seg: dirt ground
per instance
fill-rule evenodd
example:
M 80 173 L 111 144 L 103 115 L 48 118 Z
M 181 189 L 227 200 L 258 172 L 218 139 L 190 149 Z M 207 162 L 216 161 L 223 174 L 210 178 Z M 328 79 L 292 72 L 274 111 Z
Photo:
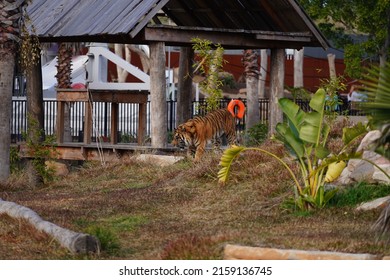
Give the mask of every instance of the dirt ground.
M 383 255 L 390 255 L 390 246 L 378 241 L 371 227 L 379 215 L 379 211 L 357 212 L 356 205 L 342 206 L 328 206 L 320 210 L 309 212 L 292 211 L 283 207 L 285 200 L 293 195 L 292 182 L 287 171 L 276 161 L 255 153 L 248 153 L 234 163 L 229 183 L 224 187 L 217 185 L 219 155 L 207 155 L 199 165 L 185 159 L 171 166 L 162 167 L 150 162 L 139 162 L 131 158 L 118 163 L 110 163 L 103 166 L 98 162 L 87 162 L 80 166 L 72 166 L 70 174 L 34 189 L 28 188 L 23 171 L 13 176 L 6 185 L 0 185 L 0 198 L 28 207 L 35 211 L 44 219 L 74 231 L 90 233 L 98 237 L 102 244 L 102 252 L 92 255 L 73 255 L 48 236 L 37 231 L 24 221 L 15 220 L 5 215 L 0 216 L 0 259 L 222 259 L 224 245 L 232 244 L 290 249 L 324 250 L 351 253 L 367 253 Z M 275 146 L 274 152 L 283 153 L 283 149 Z

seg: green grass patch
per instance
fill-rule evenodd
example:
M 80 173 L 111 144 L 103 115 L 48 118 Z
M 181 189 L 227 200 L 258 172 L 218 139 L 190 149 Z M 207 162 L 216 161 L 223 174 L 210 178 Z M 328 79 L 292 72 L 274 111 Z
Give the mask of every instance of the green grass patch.
M 360 204 L 360 203 L 370 201 L 382 197 L 386 196 L 390 194 L 390 185 L 385 185 L 381 184 L 377 185 L 364 183 L 357 183 L 356 185 L 350 186 L 344 189 L 339 190 L 339 191 L 328 203 L 329 206 L 340 206 L 338 207 L 347 206 L 352 206 Z
M 75 223 L 86 227 L 85 232 L 90 234 L 98 238 L 100 242 L 101 247 L 101 251 L 109 255 L 113 255 L 117 254 L 121 247 L 120 245 L 119 236 L 122 232 L 126 232 L 133 231 L 138 227 L 143 224 L 147 222 L 146 218 L 142 216 L 119 216 L 108 218 L 92 222 L 89 222 L 85 220 L 79 220 Z

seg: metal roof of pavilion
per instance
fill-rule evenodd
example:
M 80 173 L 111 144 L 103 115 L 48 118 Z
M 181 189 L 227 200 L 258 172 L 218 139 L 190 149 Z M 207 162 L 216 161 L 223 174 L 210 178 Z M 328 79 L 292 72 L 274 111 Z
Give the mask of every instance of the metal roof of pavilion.
M 49 41 L 62 41 L 73 42 L 82 41 L 136 43 L 144 43 L 161 40 L 165 41 L 167 45 L 174 45 L 189 44 L 193 36 L 204 37 L 229 48 L 259 47 L 270 48 L 277 47 L 289 48 L 307 46 L 318 46 L 326 48 L 330 45 L 315 25 L 295 0 L 175 0 L 32 0 L 27 9 L 29 16 L 38 36 L 42 42 Z M 161 23 L 158 16 L 163 12 L 168 16 L 173 24 L 168 26 Z

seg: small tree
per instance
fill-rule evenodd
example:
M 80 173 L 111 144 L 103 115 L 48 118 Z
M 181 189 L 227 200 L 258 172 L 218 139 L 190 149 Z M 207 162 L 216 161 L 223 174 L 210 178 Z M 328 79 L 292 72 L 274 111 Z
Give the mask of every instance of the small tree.
M 223 83 L 219 78 L 218 74 L 222 67 L 224 62 L 223 58 L 224 50 L 219 44 L 214 45 L 208 40 L 204 40 L 199 38 L 195 38 L 191 40 L 194 43 L 193 48 L 201 60 L 194 65 L 195 72 L 199 72 L 206 77 L 200 84 L 201 89 L 207 94 L 206 101 L 207 99 L 207 104 L 206 111 L 211 111 L 219 108 L 219 101 L 222 97 L 222 92 L 221 88 Z

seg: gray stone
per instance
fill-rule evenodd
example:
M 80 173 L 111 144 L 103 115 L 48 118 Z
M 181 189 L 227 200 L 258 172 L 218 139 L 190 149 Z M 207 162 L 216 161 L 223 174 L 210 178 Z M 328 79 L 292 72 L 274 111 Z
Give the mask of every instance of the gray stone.
M 390 184 L 390 179 L 380 170 L 372 164 L 366 160 L 368 160 L 376 164 L 385 171 L 389 174 L 390 170 L 390 161 L 384 157 L 378 154 L 371 150 L 373 146 L 373 142 L 377 140 L 381 136 L 381 132 L 378 130 L 368 132 L 361 142 L 357 150 L 358 151 L 363 151 L 362 158 L 365 160 L 355 159 L 349 160 L 347 167 L 343 171 L 339 178 L 333 183 L 336 185 L 346 185 L 362 181 L 373 183 L 386 183 Z
M 387 206 L 390 200 L 390 196 L 386 196 L 386 197 L 379 198 L 372 201 L 363 203 L 356 208 L 356 210 L 364 210 L 362 211 L 372 210 L 380 208 L 381 209 Z

